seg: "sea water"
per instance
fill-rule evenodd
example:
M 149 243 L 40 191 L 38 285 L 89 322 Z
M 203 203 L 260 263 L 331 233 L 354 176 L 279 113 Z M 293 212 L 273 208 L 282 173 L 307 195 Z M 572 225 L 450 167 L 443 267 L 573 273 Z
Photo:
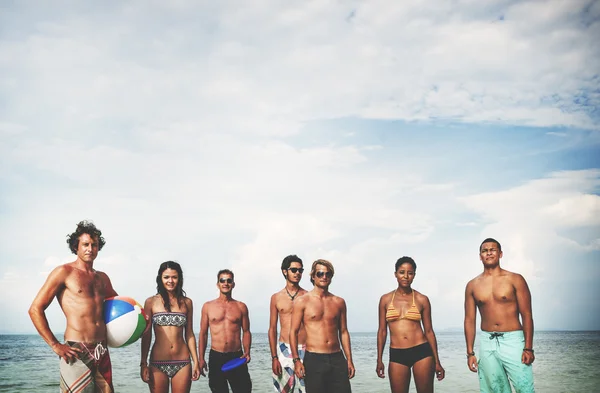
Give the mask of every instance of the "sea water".
M 577 332 L 546 331 L 535 333 L 534 344 L 536 359 L 533 366 L 536 393 L 591 393 L 600 392 L 600 332 Z M 21 393 L 55 393 L 59 391 L 59 359 L 38 335 L 0 335 L 0 392 Z M 442 393 L 479 393 L 477 375 L 467 369 L 463 332 L 436 332 L 441 362 L 446 371 L 446 379 L 435 383 L 435 391 Z M 376 361 L 376 333 L 351 333 L 352 351 L 357 375 L 351 380 L 353 393 L 382 393 L 390 391 L 386 373 L 386 379 L 379 379 L 375 373 Z M 127 347 L 110 350 L 112 360 L 114 385 L 116 393 L 136 393 L 148 392 L 147 385 L 141 381 L 139 374 L 140 352 L 140 341 Z M 254 332 L 249 370 L 253 383 L 253 392 L 260 393 L 272 392 L 271 362 L 267 334 Z M 206 376 L 193 383 L 191 392 L 210 392 Z M 388 365 L 387 346 L 382 360 Z M 410 393 L 416 392 L 412 380 Z

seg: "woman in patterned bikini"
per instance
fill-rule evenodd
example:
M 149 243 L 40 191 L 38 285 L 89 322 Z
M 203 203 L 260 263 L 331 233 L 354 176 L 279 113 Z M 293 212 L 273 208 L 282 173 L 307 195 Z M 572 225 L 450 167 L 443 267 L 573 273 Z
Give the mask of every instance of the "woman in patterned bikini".
M 439 381 L 444 378 L 445 372 L 441 365 L 438 355 L 436 337 L 432 327 L 431 314 L 431 307 L 428 297 L 410 288 L 416 273 L 416 264 L 412 258 L 404 256 L 395 263 L 395 274 L 398 284 L 397 289 L 382 296 L 379 303 L 379 326 L 377 338 L 377 364 L 376 369 L 377 375 L 381 378 L 385 378 L 384 365 L 382 359 L 383 350 L 386 342 L 388 327 L 390 334 L 390 342 L 388 374 L 392 393 L 408 393 L 412 371 L 418 393 L 433 393 L 434 371 Z
M 193 304 L 191 299 L 187 298 L 183 287 L 183 274 L 179 263 L 168 261 L 160 265 L 156 279 L 158 293 L 145 301 L 144 309 L 153 324 L 153 329 L 149 327 L 142 337 L 141 352 L 140 374 L 143 381 L 148 383 L 151 393 L 168 393 L 170 387 L 172 393 L 189 393 L 192 381 L 198 379 L 200 375 L 198 365 L 196 341 L 192 326 L 193 322 Z M 151 351 L 149 365 L 147 361 L 153 330 L 156 337 Z M 190 355 L 193 362 L 190 364 Z

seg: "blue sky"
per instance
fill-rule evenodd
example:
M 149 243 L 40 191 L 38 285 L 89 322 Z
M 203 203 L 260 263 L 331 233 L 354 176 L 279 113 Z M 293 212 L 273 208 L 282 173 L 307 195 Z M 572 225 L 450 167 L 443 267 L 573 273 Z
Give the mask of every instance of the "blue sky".
M 394 288 L 393 264 L 398 257 L 410 254 L 419 265 L 414 287 L 431 298 L 435 330 L 462 327 L 464 286 L 482 270 L 476 248 L 489 235 L 503 242 L 503 267 L 524 274 L 532 290 L 535 325 L 539 329 L 600 329 L 597 282 L 600 278 L 600 77 L 600 50 L 594 37 L 600 36 L 600 2 L 561 1 L 303 2 L 180 2 L 52 2 L 4 2 L 0 7 L 0 248 L 0 307 L 4 313 L 0 332 L 34 332 L 26 310 L 53 267 L 73 260 L 64 239 L 81 219 L 92 219 L 108 240 L 94 266 L 110 275 L 116 290 L 141 302 L 155 292 L 154 278 L 160 262 L 177 259 L 184 268 L 185 288 L 197 307 L 216 296 L 216 271 L 228 267 L 236 273 L 235 297 L 248 303 L 253 331 L 267 330 L 269 296 L 284 285 L 278 266 L 287 254 L 297 253 L 308 265 L 317 258 L 331 259 L 336 269 L 331 291 L 347 300 L 350 331 L 375 331 L 378 297 Z M 59 332 L 65 327 L 57 302 L 47 310 L 52 329 Z M 307 276 L 302 285 L 312 288 Z

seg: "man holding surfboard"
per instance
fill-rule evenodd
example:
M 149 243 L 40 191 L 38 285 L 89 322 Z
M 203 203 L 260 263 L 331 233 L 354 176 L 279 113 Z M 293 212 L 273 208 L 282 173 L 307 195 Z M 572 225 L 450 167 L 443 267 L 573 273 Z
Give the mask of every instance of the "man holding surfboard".
M 354 377 L 355 371 L 352 359 L 350 337 L 347 327 L 347 314 L 345 300 L 330 293 L 328 289 L 334 274 L 334 269 L 332 263 L 323 259 L 318 259 L 313 263 L 310 276 L 315 288 L 296 300 L 293 308 L 290 332 L 290 343 L 296 376 L 305 380 L 306 393 L 351 393 L 350 379 Z M 303 364 L 298 353 L 298 338 L 301 326 L 304 325 L 306 332 L 306 350 Z
M 274 390 L 279 393 L 305 393 L 304 382 L 295 376 L 292 352 L 290 348 L 290 326 L 294 302 L 308 292 L 299 285 L 304 270 L 302 260 L 296 255 L 289 255 L 282 260 L 281 271 L 286 281 L 285 288 L 272 295 L 270 305 L 270 322 L 268 334 L 272 361 L 273 380 Z M 306 336 L 305 329 L 301 325 L 298 335 L 298 355 L 302 360 L 304 356 Z M 277 335 L 277 323 L 279 318 L 280 324 L 280 330 L 279 339 Z
M 251 393 L 252 385 L 247 365 L 250 360 L 251 334 L 248 309 L 245 304 L 232 298 L 232 291 L 235 286 L 234 274 L 231 270 L 225 269 L 218 272 L 217 277 L 217 287 L 220 293 L 217 299 L 206 302 L 202 308 L 198 345 L 200 370 L 203 376 L 207 367 L 204 357 L 207 345 L 209 328 L 211 339 L 211 348 L 209 354 L 208 370 L 209 386 L 213 393 L 229 393 L 228 382 L 234 393 Z

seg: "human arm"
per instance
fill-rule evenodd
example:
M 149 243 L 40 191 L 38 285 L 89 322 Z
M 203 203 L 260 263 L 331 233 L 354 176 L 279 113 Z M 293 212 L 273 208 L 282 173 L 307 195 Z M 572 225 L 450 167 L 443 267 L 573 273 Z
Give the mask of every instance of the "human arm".
M 247 362 L 250 362 L 251 358 L 250 352 L 252 336 L 250 330 L 249 312 L 247 306 L 243 303 L 241 303 L 242 313 L 242 337 L 243 351 L 243 355 L 247 360 Z
M 152 328 L 150 327 L 145 330 L 142 336 L 141 341 L 141 349 L 140 372 L 140 377 L 144 382 L 149 383 L 150 381 L 151 374 L 147 364 L 148 357 L 150 346 L 152 339 Z M 144 307 L 144 311 L 151 322 L 153 313 L 152 309 L 153 301 L 153 296 L 145 300 Z
M 198 360 L 199 368 L 201 375 L 206 376 L 205 371 L 207 370 L 207 366 L 206 362 L 204 358 L 207 344 L 208 336 L 209 321 L 208 317 L 207 304 L 205 303 L 202 308 L 201 313 L 200 329 L 199 333 L 198 344 Z
M 423 301 L 422 322 L 424 331 L 427 341 L 428 341 L 433 353 L 435 363 L 436 377 L 440 382 L 445 376 L 445 371 L 441 364 L 439 357 L 436 337 L 432 327 L 431 310 L 430 300 L 426 297 L 428 296 L 420 295 L 424 298 Z
M 349 332 L 347 328 L 347 310 L 345 301 L 341 298 L 340 317 L 340 335 L 342 348 L 345 355 L 347 359 L 348 375 L 349 379 L 353 378 L 355 374 L 355 368 L 353 364 L 351 348 L 351 343 L 350 336 Z
M 529 365 L 533 363 L 535 359 L 535 356 L 533 350 L 533 344 L 534 326 L 532 314 L 531 294 L 525 279 L 520 275 L 516 275 L 515 285 L 518 310 L 520 314 L 522 322 L 523 332 L 525 340 L 525 346 L 522 355 L 522 363 Z
M 386 303 L 384 299 L 385 295 L 380 298 L 378 309 L 378 321 L 377 344 L 377 358 L 376 373 L 379 378 L 385 378 L 385 367 L 382 360 L 383 352 L 387 338 L 387 322 L 385 318 L 386 307 Z
M 102 277 L 104 283 L 105 293 L 105 298 L 110 298 L 116 296 L 118 296 L 118 294 L 114 289 L 112 285 L 111 281 L 107 274 L 103 272 L 98 272 Z
M 278 311 L 276 303 L 276 294 L 271 296 L 270 307 L 270 318 L 268 334 L 270 351 L 271 356 L 272 360 L 272 370 L 275 375 L 281 376 L 282 371 L 280 362 L 277 356 L 277 345 L 278 341 L 277 336 Z
M 294 366 L 294 372 L 298 378 L 304 378 L 305 374 L 304 366 L 302 362 L 297 359 L 299 359 L 298 346 L 298 335 L 303 319 L 305 307 L 305 297 L 300 297 L 296 302 L 293 307 L 292 316 L 290 326 L 290 347 L 292 355 Z
M 473 372 L 477 372 L 477 359 L 474 353 L 474 347 L 476 323 L 476 305 L 473 290 L 474 283 L 472 281 L 467 284 L 465 291 L 465 301 L 464 306 L 465 310 L 464 325 L 464 331 L 466 343 L 467 357 L 467 362 L 469 369 Z
M 197 348 L 195 336 L 193 330 L 193 303 L 191 299 L 185 298 L 186 307 L 187 311 L 187 320 L 185 328 L 185 336 L 188 347 L 189 352 L 193 362 L 192 367 L 192 380 L 198 380 L 200 375 L 200 369 L 198 361 Z
M 66 288 L 65 280 L 68 275 L 68 268 L 63 265 L 56 268 L 50 273 L 46 281 L 34 299 L 29 309 L 29 315 L 37 331 L 44 340 L 60 358 L 62 358 L 69 363 L 77 359 L 78 355 L 81 351 L 77 348 L 70 347 L 69 345 L 61 344 L 52 332 L 49 326 L 45 311 L 57 295 Z

